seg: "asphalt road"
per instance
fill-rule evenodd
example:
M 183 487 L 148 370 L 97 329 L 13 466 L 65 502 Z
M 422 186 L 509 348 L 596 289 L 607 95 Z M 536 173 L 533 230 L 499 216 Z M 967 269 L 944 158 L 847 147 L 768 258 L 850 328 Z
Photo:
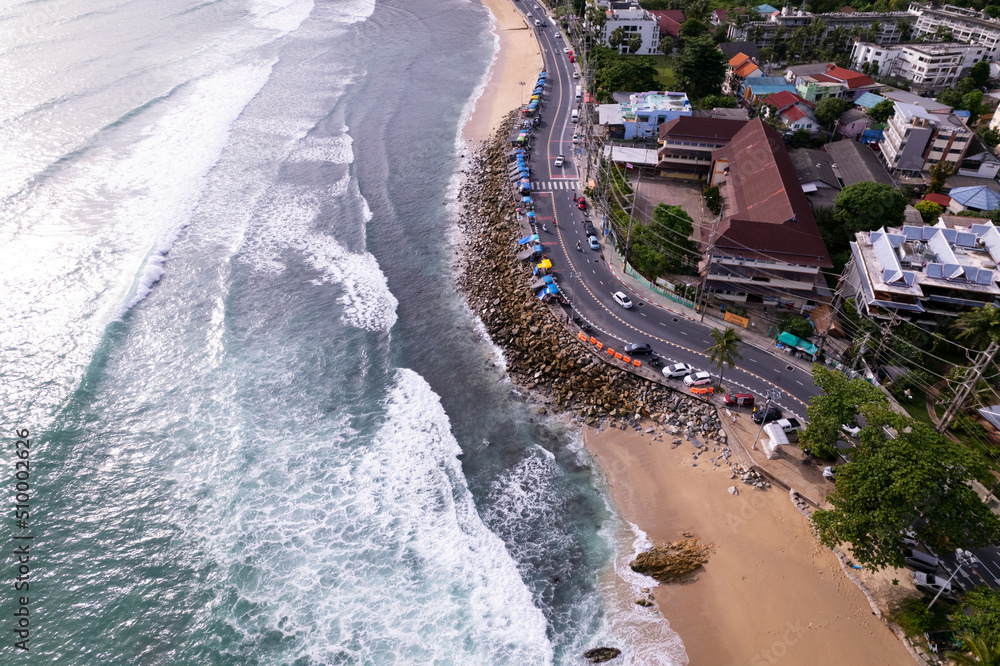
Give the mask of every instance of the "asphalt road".
M 578 108 L 574 92 L 580 80 L 572 78 L 576 65 L 570 62 L 564 50 L 568 45 L 550 19 L 545 19 L 545 28 L 538 32 L 548 75 L 538 125 L 534 128 L 531 153 L 527 161 L 531 170 L 533 202 L 544 252 L 553 263 L 553 272 L 561 289 L 573 303 L 573 314 L 590 324 L 593 335 L 606 344 L 649 342 L 665 364 L 684 362 L 717 376 L 718 372 L 704 352 L 712 344 L 709 327 L 673 314 L 644 299 L 643 295 L 630 292 L 614 273 L 604 254 L 604 242 L 598 251 L 590 250 L 583 228 L 589 214 L 578 209 L 575 199 L 580 178 L 574 156 L 576 149 L 571 139 L 579 126 L 571 120 L 571 111 Z M 732 392 L 751 392 L 760 398 L 769 389 L 779 389 L 777 404 L 785 414 L 803 419 L 808 400 L 820 392 L 809 373 L 764 350 L 745 344 L 736 368 L 725 368 L 724 383 Z M 635 305 L 627 310 L 613 302 L 612 294 L 617 291 L 626 291 Z M 543 16 L 531 3 L 520 3 L 535 19 Z M 557 155 L 564 155 L 567 159 L 561 168 L 554 165 Z M 540 230 L 544 222 L 548 231 Z

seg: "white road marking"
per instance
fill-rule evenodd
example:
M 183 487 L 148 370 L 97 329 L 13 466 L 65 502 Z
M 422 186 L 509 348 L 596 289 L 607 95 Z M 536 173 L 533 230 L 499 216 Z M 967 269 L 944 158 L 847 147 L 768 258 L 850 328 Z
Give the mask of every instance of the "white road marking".
M 796 383 L 800 385 L 800 386 L 804 386 L 804 384 L 800 381 L 796 380 Z

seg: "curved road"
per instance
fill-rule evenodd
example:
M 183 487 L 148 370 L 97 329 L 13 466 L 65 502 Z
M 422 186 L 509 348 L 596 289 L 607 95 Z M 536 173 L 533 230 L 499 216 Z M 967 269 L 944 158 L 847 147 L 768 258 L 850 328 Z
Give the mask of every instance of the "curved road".
M 532 195 L 537 224 L 546 223 L 548 231 L 539 231 L 546 256 L 550 259 L 560 288 L 573 303 L 574 315 L 585 319 L 593 328 L 592 334 L 607 345 L 625 342 L 648 342 L 665 363 L 684 362 L 717 376 L 718 372 L 704 352 L 712 343 L 709 327 L 674 314 L 645 299 L 644 294 L 631 292 L 619 278 L 600 250 L 590 250 L 584 231 L 585 214 L 577 208 L 575 200 L 580 178 L 574 158 L 576 150 L 571 138 L 579 126 L 570 119 L 572 110 L 578 108 L 574 90 L 581 80 L 572 78 L 577 65 L 570 63 L 564 50 L 568 45 L 555 24 L 530 2 L 520 1 L 523 11 L 544 22 L 545 26 L 538 35 L 548 76 L 538 125 L 535 129 L 529 164 L 532 175 Z M 802 419 L 808 399 L 820 393 L 809 373 L 777 356 L 745 343 L 737 367 L 725 369 L 724 380 L 729 390 L 751 392 L 760 399 L 768 389 L 779 389 L 777 404 L 787 416 L 794 415 Z M 629 293 L 634 306 L 627 310 L 616 304 L 611 296 L 616 290 Z M 554 161 L 559 154 L 568 158 L 562 167 L 554 167 Z M 583 250 L 576 251 L 578 241 Z

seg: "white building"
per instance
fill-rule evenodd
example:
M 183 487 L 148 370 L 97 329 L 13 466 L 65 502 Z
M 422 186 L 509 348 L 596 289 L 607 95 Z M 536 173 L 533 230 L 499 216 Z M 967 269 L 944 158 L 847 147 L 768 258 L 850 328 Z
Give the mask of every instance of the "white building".
M 934 114 L 919 106 L 897 102 L 894 107 L 894 115 L 890 118 L 880 145 L 883 157 L 890 171 L 917 176 L 937 162 L 944 161 L 960 164 L 963 160 L 973 134 L 971 130 L 954 115 Z
M 603 44 L 607 47 L 609 38 L 617 28 L 622 28 L 625 38 L 623 42 L 618 48 L 620 53 L 628 53 L 628 41 L 631 36 L 637 34 L 641 36 L 642 40 L 641 46 L 635 55 L 657 55 L 659 51 L 660 32 L 658 19 L 647 11 L 636 5 L 621 9 L 612 8 L 606 9 L 606 20 L 601 38 Z
M 941 89 L 953 86 L 965 71 L 988 55 L 988 48 L 979 44 L 964 44 L 955 42 L 915 43 L 888 45 L 856 40 L 852 50 L 852 67 L 861 71 L 867 63 L 871 75 L 898 76 L 908 79 L 921 89 Z
M 1000 22 L 979 11 L 947 5 L 935 8 L 927 4 L 912 2 L 908 11 L 918 17 L 913 27 L 913 37 L 925 36 L 940 38 L 939 29 L 950 32 L 954 41 L 980 45 L 986 48 L 988 57 L 992 60 L 1000 53 Z
M 636 138 L 657 138 L 659 126 L 681 116 L 692 116 L 692 106 L 686 94 L 682 92 L 667 92 L 653 91 L 649 92 L 631 94 L 628 102 L 620 105 L 620 113 L 625 130 L 624 139 L 629 140 Z

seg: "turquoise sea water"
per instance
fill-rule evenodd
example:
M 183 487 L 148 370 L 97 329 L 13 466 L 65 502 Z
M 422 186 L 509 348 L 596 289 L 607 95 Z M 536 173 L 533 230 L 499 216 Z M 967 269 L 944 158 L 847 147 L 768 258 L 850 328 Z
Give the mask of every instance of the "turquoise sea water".
M 7 95 L 0 103 L 4 169 L 0 170 L 0 353 L 3 365 L 4 498 L 14 508 L 14 429 L 33 431 L 30 526 L 22 529 L 6 518 L 0 529 L 8 554 L 23 533 L 33 534 L 31 652 L 0 644 L 0 662 L 67 664 L 575 664 L 583 650 L 602 643 L 624 647 L 630 663 L 683 663 L 683 647 L 663 622 L 611 604 L 602 582 L 639 539 L 612 513 L 575 432 L 539 419 L 507 381 L 502 359 L 454 289 L 453 203 L 463 158 L 455 140 L 496 48 L 487 11 L 466 0 L 192 2 L 78 0 L 59 4 L 17 2 L 0 9 L 0 44 Z M 14 592 L 3 591 L 0 602 L 14 611 Z M 7 581 L 16 573 L 14 560 L 4 560 Z

